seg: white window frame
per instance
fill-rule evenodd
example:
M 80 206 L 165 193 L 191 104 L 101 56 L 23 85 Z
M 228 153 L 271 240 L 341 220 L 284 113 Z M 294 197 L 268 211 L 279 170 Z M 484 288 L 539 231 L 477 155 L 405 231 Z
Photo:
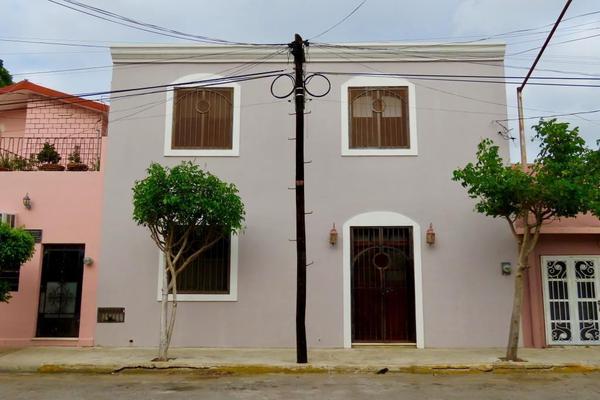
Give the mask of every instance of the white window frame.
M 417 135 L 416 106 L 415 85 L 407 80 L 400 78 L 378 77 L 355 77 L 342 84 L 341 89 L 341 156 L 418 156 Z M 349 122 L 349 96 L 348 89 L 354 87 L 408 87 L 409 138 L 410 148 L 393 149 L 350 148 L 349 141 L 349 135 L 350 131 Z
M 240 140 L 241 97 L 241 86 L 237 83 L 220 83 L 217 85 L 206 86 L 207 89 L 214 88 L 233 88 L 233 113 L 232 136 L 232 149 L 172 149 L 172 133 L 174 102 L 174 90 L 168 90 L 165 94 L 166 98 L 165 127 L 164 156 L 186 156 L 195 157 L 199 156 L 216 157 L 235 157 L 239 156 Z M 173 89 L 191 87 L 198 87 L 198 84 L 187 84 L 183 85 L 180 83 L 212 79 L 218 79 L 222 78 L 221 76 L 202 73 L 185 75 L 171 83 Z
M 178 302 L 224 302 L 237 301 L 238 283 L 238 265 L 239 257 L 238 253 L 239 247 L 239 238 L 237 234 L 232 234 L 230 242 L 230 255 L 229 294 L 178 294 L 177 297 Z M 164 254 L 159 250 L 158 273 L 157 302 L 162 300 L 163 270 L 165 266 Z M 169 297 L 169 301 L 172 301 L 172 296 L 170 293 Z

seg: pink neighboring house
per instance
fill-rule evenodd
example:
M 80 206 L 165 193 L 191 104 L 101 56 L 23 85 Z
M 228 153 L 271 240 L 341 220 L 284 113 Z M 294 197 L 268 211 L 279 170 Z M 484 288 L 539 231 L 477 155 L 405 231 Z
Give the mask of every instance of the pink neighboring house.
M 69 155 L 78 148 L 83 163 L 89 167 L 90 171 L 40 171 L 30 166 L 13 168 L 9 171 L 0 171 L 0 215 L 6 221 L 10 220 L 36 234 L 35 256 L 22 266 L 19 273 L 3 272 L 1 277 L 10 283 L 14 290 L 9 304 L 0 304 L 0 346 L 46 345 L 93 346 L 96 321 L 96 279 L 99 266 L 101 209 L 104 174 L 101 159 L 106 140 L 108 105 L 73 96 L 25 81 L 0 89 L 0 157 L 28 159 L 39 151 L 45 142 L 52 144 L 61 155 L 61 165 L 67 165 Z
M 543 227 L 539 242 L 535 250 L 529 257 L 529 268 L 526 279 L 523 314 L 523 344 L 527 347 L 542 347 L 566 345 L 589 345 L 600 341 L 599 324 L 600 304 L 598 292 L 600 291 L 600 219 L 592 215 L 586 214 L 553 222 Z

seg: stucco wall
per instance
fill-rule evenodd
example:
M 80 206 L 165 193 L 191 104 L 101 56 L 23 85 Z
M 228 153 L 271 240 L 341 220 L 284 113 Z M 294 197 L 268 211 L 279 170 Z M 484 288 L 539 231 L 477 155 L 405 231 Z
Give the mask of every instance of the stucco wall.
M 0 304 L 0 345 L 20 346 L 34 344 L 93 345 L 96 316 L 96 280 L 100 262 L 100 241 L 101 199 L 103 187 L 103 172 L 33 172 L 0 172 L 0 211 L 17 214 L 17 224 L 26 228 L 43 230 L 42 244 L 36 244 L 34 258 L 21 266 L 19 291 L 11 293 L 13 297 L 8 304 Z M 94 265 L 84 267 L 79 341 L 47 342 L 32 340 L 35 336 L 41 274 L 43 244 L 85 244 L 85 255 L 95 260 Z M 22 203 L 22 199 L 27 192 L 32 202 L 32 210 L 26 210 Z
M 339 229 L 351 216 L 370 211 L 390 211 L 402 214 L 419 223 L 423 233 L 432 222 L 438 238 L 434 247 L 422 246 L 425 347 L 501 346 L 505 344 L 512 297 L 512 277 L 501 276 L 500 262 L 514 261 L 515 243 L 505 223 L 476 214 L 463 188 L 451 180 L 452 170 L 474 159 L 477 143 L 483 138 L 492 138 L 500 145 L 502 154 L 508 158 L 508 147 L 492 120 L 506 118 L 504 86 L 500 85 L 415 80 L 419 156 L 364 157 L 341 157 L 340 86 L 351 77 L 331 76 L 332 91 L 325 99 L 308 102 L 306 121 L 306 159 L 312 161 L 306 168 L 306 207 L 314 214 L 307 216 L 308 260 L 315 263 L 308 267 L 307 333 L 310 346 L 342 347 L 343 343 L 342 240 L 333 248 L 327 241 L 333 222 Z M 173 341 L 174 346 L 293 346 L 295 342 L 295 269 L 294 220 L 294 192 L 288 189 L 294 182 L 294 132 L 293 105 L 273 98 L 269 91 L 270 79 L 242 82 L 240 157 L 195 157 L 193 161 L 225 180 L 236 183 L 247 209 L 247 225 L 239 240 L 238 302 L 180 303 Z M 99 276 L 98 307 L 126 307 L 124 324 L 98 324 L 97 343 L 103 345 L 156 345 L 158 341 L 159 305 L 157 301 L 158 253 L 146 230 L 132 222 L 132 187 L 135 180 L 145 177 L 145 169 L 153 160 L 171 166 L 187 158 L 163 156 L 166 93 L 120 99 L 112 105 L 104 203 L 102 266 Z M 230 64 L 157 64 L 113 70 L 112 89 L 168 83 L 192 73 L 213 73 L 235 67 Z M 474 74 L 496 74 L 503 70 L 500 63 L 488 67 L 471 63 L 370 63 L 377 70 L 401 73 Z M 364 67 L 355 64 L 309 64 L 309 70 L 355 71 Z M 118 120 L 125 110 L 148 104 L 135 117 Z M 287 68 L 287 64 L 271 64 L 248 72 Z

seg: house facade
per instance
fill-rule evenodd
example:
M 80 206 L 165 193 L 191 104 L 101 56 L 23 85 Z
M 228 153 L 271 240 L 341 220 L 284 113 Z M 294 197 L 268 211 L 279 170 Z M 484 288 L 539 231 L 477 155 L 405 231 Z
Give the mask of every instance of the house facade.
M 26 81 L 0 88 L 0 213 L 3 221 L 30 231 L 36 239 L 34 256 L 17 271 L 1 271 L 0 278 L 12 286 L 10 303 L 0 303 L 0 346 L 48 345 L 89 346 L 94 345 L 94 332 L 96 324 L 96 282 L 100 253 L 100 230 L 103 175 L 101 164 L 107 129 L 108 107 L 101 103 L 86 100 Z M 60 157 L 53 171 L 45 171 L 37 156 L 47 142 Z M 74 153 L 79 154 L 79 162 L 74 164 Z
M 538 245 L 529 258 L 529 267 L 526 277 L 523 316 L 523 344 L 529 347 L 538 347 L 576 345 L 600 345 L 600 271 L 600 219 L 593 215 L 587 214 L 576 217 L 553 221 L 542 228 Z
M 483 138 L 493 138 L 508 161 L 508 145 L 492 121 L 506 118 L 505 85 L 490 83 L 470 83 L 447 79 L 421 79 L 418 75 L 503 75 L 503 44 L 436 45 L 384 44 L 309 47 L 307 73 L 324 72 L 332 86 L 325 98 L 309 97 L 305 126 L 308 281 L 306 322 L 309 347 L 349 347 L 362 344 L 403 344 L 421 347 L 484 347 L 505 345 L 512 302 L 513 278 L 502 274 L 503 263 L 515 264 L 516 244 L 505 223 L 475 213 L 462 187 L 451 180 L 453 170 L 473 160 L 477 145 Z M 247 210 L 245 230 L 226 239 L 203 257 L 180 279 L 178 316 L 173 339 L 173 346 L 290 347 L 295 344 L 295 288 L 296 278 L 294 184 L 294 142 L 293 103 L 274 97 L 269 89 L 274 78 L 233 81 L 208 80 L 266 71 L 291 71 L 286 48 L 251 46 L 113 46 L 113 90 L 171 84 L 168 90 L 148 89 L 146 94 L 121 98 L 111 104 L 109 149 L 106 162 L 98 309 L 116 310 L 119 316 L 97 324 L 96 344 L 111 346 L 153 346 L 158 344 L 160 268 L 162 259 L 147 230 L 132 221 L 132 188 L 152 161 L 171 166 L 190 160 L 224 180 L 236 184 Z M 307 88 L 317 94 L 327 89 L 324 79 L 315 77 Z M 276 94 L 288 93 L 284 77 L 272 86 Z M 429 244 L 426 234 L 430 226 L 436 242 Z M 329 239 L 335 225 L 337 241 Z

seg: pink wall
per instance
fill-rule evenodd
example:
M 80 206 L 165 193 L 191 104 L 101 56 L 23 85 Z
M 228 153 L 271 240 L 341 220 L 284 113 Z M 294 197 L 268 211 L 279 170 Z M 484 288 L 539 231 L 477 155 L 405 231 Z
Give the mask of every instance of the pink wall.
M 30 137 L 34 136 L 55 137 L 77 136 L 78 137 L 95 137 L 100 134 L 106 135 L 106 117 L 100 112 L 88 109 L 54 100 L 45 100 L 44 97 L 32 96 L 37 101 L 28 103 L 27 116 L 27 120 L 25 130 L 25 136 Z
M 93 346 L 96 317 L 96 286 L 97 272 L 100 267 L 100 239 L 101 207 L 103 188 L 103 169 L 99 172 L 0 172 L 0 188 L 11 188 L 0 192 L 0 212 L 17 213 L 17 224 L 27 228 L 43 230 L 42 244 L 85 244 L 85 256 L 91 257 L 95 262 L 90 266 L 83 266 L 84 270 L 81 312 L 80 335 L 77 341 L 52 341 L 51 344 Z M 18 293 L 14 293 L 9 304 L 0 304 L 0 345 L 9 345 L 14 346 L 50 343 L 34 340 L 36 323 L 41 273 L 41 245 L 37 243 L 34 258 L 22 266 Z M 28 193 L 32 201 L 32 210 L 26 210 L 22 204 L 22 198 Z
M 5 137 L 16 137 L 23 136 L 25 131 L 26 119 L 26 110 L 24 107 L 23 109 L 8 111 L 2 111 L 0 114 L 0 136 Z
M 541 236 L 537 247 L 528 259 L 530 267 L 527 274 L 523 307 L 523 343 L 525 347 L 535 347 L 540 348 L 546 346 L 542 280 L 541 269 L 541 256 L 548 255 L 593 255 L 600 254 L 600 234 L 546 234 Z M 585 225 L 590 221 L 586 219 L 580 223 Z

